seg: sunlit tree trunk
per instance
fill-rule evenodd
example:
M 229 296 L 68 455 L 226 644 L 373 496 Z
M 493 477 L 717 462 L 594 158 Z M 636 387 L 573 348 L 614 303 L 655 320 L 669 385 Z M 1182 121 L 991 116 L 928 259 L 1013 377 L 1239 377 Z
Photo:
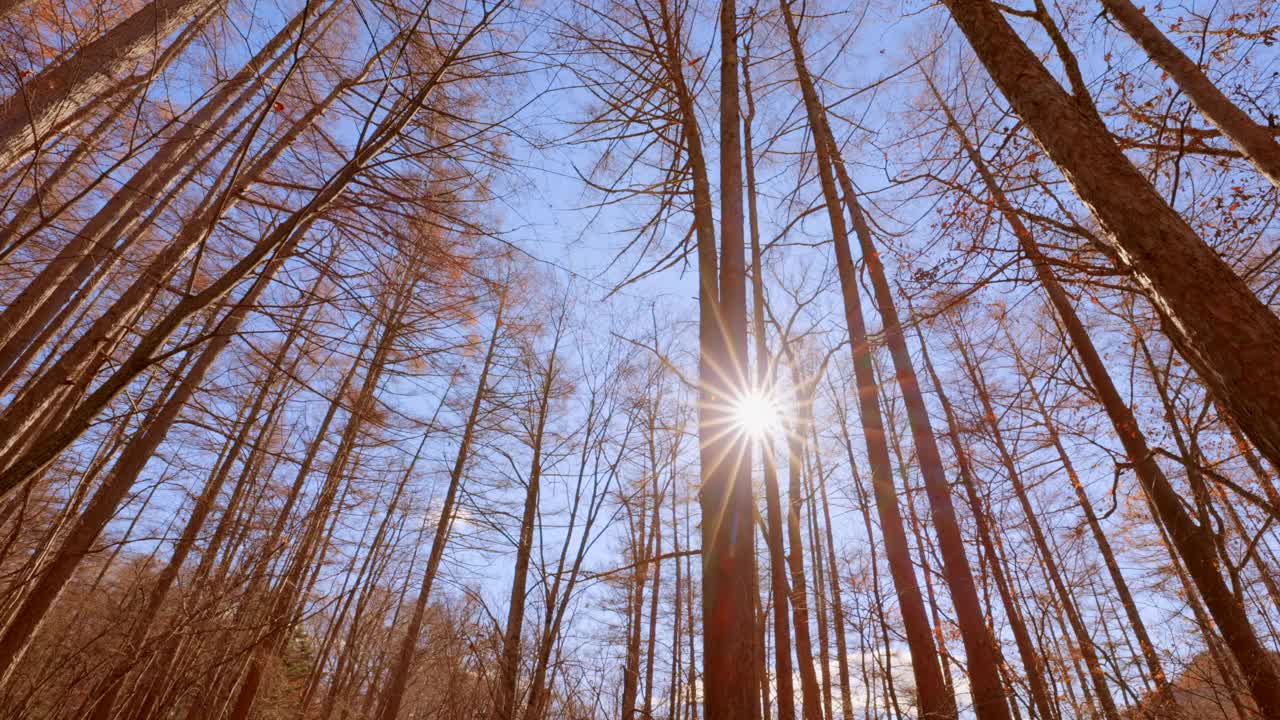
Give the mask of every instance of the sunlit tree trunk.
M 1280 320 L 1187 224 L 1125 156 L 1086 100 L 1068 95 L 1008 23 L 991 0 L 946 0 L 947 7 L 979 58 L 1014 109 L 1099 222 L 1115 256 L 1160 313 L 1171 340 L 1233 416 L 1245 433 L 1274 464 L 1280 461 L 1280 365 L 1273 361 L 1280 352 Z M 1263 713 L 1280 718 L 1280 677 L 1264 667 L 1263 652 L 1242 613 L 1217 608 L 1217 591 L 1206 589 L 1214 568 L 1195 559 L 1188 565 L 1202 591 L 1216 598 L 1207 603 L 1222 623 Z M 1180 548 L 1196 542 L 1193 535 L 1174 524 L 1171 535 Z M 1162 515 L 1173 514 L 1172 499 L 1154 498 Z M 1206 288 L 1211 288 L 1213 302 L 1206 301 Z
M 1252 627 L 1246 611 L 1238 604 L 1220 573 L 1211 542 L 1207 542 L 1204 529 L 1197 525 L 1183 507 L 1181 498 L 1155 460 L 1135 415 L 1116 388 L 1104 363 L 1090 337 L 1052 273 L 1038 246 L 964 134 L 959 132 L 958 137 L 1005 219 L 1019 239 L 1020 247 L 1029 258 L 1065 330 L 1086 377 L 1096 393 L 1161 524 L 1168 529 L 1173 545 L 1186 564 L 1186 569 L 1228 645 L 1262 712 L 1280 718 L 1280 678 Z M 1186 278 L 1218 290 L 1211 277 L 1197 276 L 1193 266 L 1189 265 L 1180 273 Z M 962 0 L 966 8 L 986 0 Z M 960 127 L 953 116 L 947 119 L 954 129 Z M 1155 302 L 1158 309 L 1165 310 L 1161 303 Z M 998 22 L 1007 29 L 1001 17 Z
M 189 22 L 217 0 L 152 0 L 126 19 L 82 48 L 71 57 L 45 70 L 23 83 L 18 94 L 0 101 L 0 169 L 8 169 L 34 148 L 38 150 L 53 136 L 85 116 L 84 108 L 116 79 L 126 75 L 133 65 L 152 53 L 158 44 L 180 27 Z
M 1126 0 L 1101 0 L 1102 5 L 1132 39 L 1143 48 L 1154 63 L 1167 73 L 1207 119 L 1275 186 L 1280 187 L 1280 144 L 1275 139 L 1274 130 L 1256 122 L 1217 87 L 1197 64 L 1190 58 L 1148 18 L 1143 9 Z

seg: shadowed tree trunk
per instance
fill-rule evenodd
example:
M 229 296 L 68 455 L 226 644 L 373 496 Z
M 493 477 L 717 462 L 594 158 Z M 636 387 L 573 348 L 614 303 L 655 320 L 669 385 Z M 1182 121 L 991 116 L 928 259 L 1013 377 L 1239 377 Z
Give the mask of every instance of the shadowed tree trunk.
M 976 711 L 982 720 L 1008 720 L 1009 711 L 998 669 L 995 644 L 987 627 L 968 562 L 936 441 L 905 341 L 891 290 L 853 186 L 846 174 L 824 108 L 804 61 L 799 31 L 788 0 L 781 2 L 797 74 L 814 135 L 824 191 L 829 205 L 835 205 L 835 215 L 840 213 L 833 169 L 839 178 L 844 204 L 849 210 L 883 323 L 884 331 L 910 422 L 920 470 L 923 477 L 943 560 L 943 573 L 951 594 L 966 651 L 969 678 Z M 839 268 L 840 245 L 849 243 L 842 216 L 838 230 L 832 227 Z M 840 269 L 841 282 L 852 282 L 853 278 Z M 920 685 L 922 693 L 928 685 Z
M 720 152 L 720 255 L 717 275 L 713 239 L 709 247 L 710 229 L 698 240 L 701 293 L 699 381 L 701 385 L 699 421 L 702 522 L 703 604 L 703 697 L 706 720 L 752 720 L 760 716 L 760 684 L 755 658 L 755 556 L 752 527 L 755 516 L 748 437 L 733 422 L 733 406 L 748 387 L 745 254 L 737 12 L 736 0 L 723 0 L 719 8 Z
M 891 572 L 899 599 L 921 706 L 921 715 L 928 720 L 957 717 L 955 698 L 949 694 L 938 663 L 939 656 L 916 579 L 893 481 L 890 457 L 878 398 L 879 394 L 845 224 L 831 165 L 816 93 L 803 68 L 802 52 L 792 20 L 788 22 L 792 51 L 819 157 L 817 165 L 833 236 L 847 327 L 850 337 L 863 429 L 872 471 L 872 483 Z M 784 17 L 791 18 L 787 0 L 783 0 Z

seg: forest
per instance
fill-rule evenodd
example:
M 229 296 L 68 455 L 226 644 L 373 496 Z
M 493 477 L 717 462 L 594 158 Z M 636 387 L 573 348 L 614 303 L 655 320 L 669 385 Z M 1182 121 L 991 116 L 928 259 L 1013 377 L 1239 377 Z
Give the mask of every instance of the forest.
M 1269 0 L 520 0 L 0 0 L 0 720 L 1280 720 L 1280 6 Z

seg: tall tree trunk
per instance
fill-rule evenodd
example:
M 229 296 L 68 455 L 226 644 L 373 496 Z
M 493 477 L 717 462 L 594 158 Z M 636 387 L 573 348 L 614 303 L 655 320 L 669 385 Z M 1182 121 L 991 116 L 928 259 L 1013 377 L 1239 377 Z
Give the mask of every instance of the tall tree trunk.
M 1032 505 L 1010 449 L 999 426 L 998 417 L 982 372 L 961 339 L 957 338 L 957 348 L 980 403 L 983 419 L 1023 514 L 1033 542 L 1075 637 L 1079 651 L 1088 670 L 1096 697 L 1105 716 L 1110 720 L 1119 720 L 1120 716 L 1099 659 L 1095 645 L 1081 617 L 1059 568 L 1048 539 L 1038 519 L 1039 513 Z
M 544 441 L 554 387 L 558 377 L 557 354 L 564 330 L 564 317 L 562 313 L 555 329 L 555 336 L 547 357 L 534 409 L 533 427 L 529 442 L 532 452 L 526 488 L 523 512 L 516 546 L 510 600 L 496 677 L 495 702 L 491 717 L 495 720 L 515 720 L 518 701 L 517 689 L 526 601 L 526 591 L 542 480 Z
M 815 458 L 818 468 L 817 486 L 818 498 L 821 502 L 823 534 L 825 536 L 832 614 L 837 653 L 838 677 L 840 686 L 841 708 L 841 716 L 843 720 L 853 720 L 853 703 L 846 632 L 845 615 L 838 558 L 835 548 L 832 523 L 826 483 L 827 475 L 822 471 L 821 454 L 815 450 Z M 818 448 L 817 424 L 814 418 L 810 417 L 809 422 L 814 448 Z
M 650 523 L 653 548 L 650 553 L 650 562 L 654 563 L 652 588 L 650 592 L 647 645 L 645 653 L 646 661 L 644 698 L 641 709 L 641 715 L 645 718 L 653 718 L 654 675 L 656 635 L 661 585 L 661 575 L 662 565 L 659 559 L 662 554 L 662 533 L 660 511 L 662 504 L 662 494 L 658 490 L 655 482 L 652 517 Z
M 874 600 L 874 610 L 881 633 L 879 640 L 883 642 L 885 664 L 891 662 L 892 651 L 880 588 L 880 580 L 870 508 L 870 502 L 863 487 L 855 456 L 845 408 L 837 396 L 836 403 L 837 416 L 853 481 L 853 487 L 857 497 L 870 552 L 868 559 L 871 570 L 871 583 Z M 893 708 L 895 716 L 901 717 L 891 671 L 882 674 L 885 687 L 886 702 Z M 886 555 L 890 563 L 891 574 L 897 588 L 897 577 L 894 573 L 893 556 L 888 539 L 889 531 L 885 529 L 885 519 L 889 515 L 881 510 L 880 514 L 882 529 L 881 534 L 885 537 Z M 896 518 L 896 533 L 900 539 L 901 546 L 906 547 L 905 533 L 899 512 Z M 914 591 L 916 612 L 918 617 L 925 617 L 917 586 Z M 876 471 L 873 463 L 873 489 L 878 511 L 883 507 L 880 497 L 874 486 Z M 902 615 L 907 629 L 911 627 L 905 623 L 907 615 L 906 604 L 901 601 L 902 591 L 898 590 Z M 871 435 L 866 435 L 869 458 L 871 454 Z M 907 634 L 908 644 L 911 648 L 912 635 Z M 883 452 L 886 459 L 888 455 L 887 448 Z M 895 495 L 893 509 L 897 510 Z M 927 637 L 932 642 L 931 631 Z M 883 430 L 879 436 L 883 441 Z M 880 656 L 876 653 L 878 665 Z M 873 386 L 872 392 L 878 392 Z M 864 432 L 866 427 L 864 415 Z
M 685 581 L 681 559 L 680 527 L 678 520 L 678 506 L 679 500 L 674 481 L 669 495 L 671 501 L 670 512 L 674 561 L 673 599 L 672 604 L 671 663 L 667 709 L 667 720 L 678 720 L 682 697 L 683 686 L 681 633 L 683 629 L 683 585 Z
M 766 435 L 757 440 L 761 450 L 766 501 L 766 543 L 769 560 L 769 581 L 773 598 L 772 609 L 774 652 L 773 676 L 777 701 L 777 720 L 795 720 L 795 695 L 791 657 L 792 647 L 789 614 L 789 589 L 787 580 L 780 493 L 776 458 L 772 437 Z M 747 110 L 743 121 L 743 141 L 748 213 L 750 225 L 752 302 L 755 349 L 755 392 L 768 396 L 772 385 L 773 362 L 766 338 L 763 255 L 760 239 L 752 126 L 755 115 L 755 104 L 750 72 L 751 65 L 749 54 L 743 60 L 743 84 Z
M 1146 15 L 1143 9 L 1126 0 L 1100 0 L 1103 6 L 1133 40 L 1144 49 L 1153 62 L 1169 75 L 1206 118 L 1276 187 L 1280 187 L 1280 144 L 1276 141 L 1272 129 L 1257 123 L 1227 96 L 1207 77 L 1202 69 L 1167 37 Z
M 152 0 L 128 18 L 82 48 L 71 57 L 42 71 L 21 86 L 17 94 L 0 102 L 0 170 L 10 168 L 33 149 L 39 150 L 53 135 L 66 129 L 76 120 L 84 117 L 83 109 L 115 80 L 130 73 L 132 66 L 154 51 L 158 44 L 218 0 Z
M 820 105 L 808 73 L 804 70 L 803 53 L 788 0 L 782 0 L 794 62 L 800 81 L 810 124 L 814 132 L 819 174 L 833 236 L 847 327 L 849 331 L 863 427 L 872 471 L 872 482 L 891 571 L 899 598 L 921 705 L 921 716 L 927 720 L 957 717 L 955 698 L 949 694 L 938 663 L 939 657 L 916 579 L 892 477 L 891 464 L 878 397 L 878 389 L 845 224 L 830 160 Z
M 262 461 L 269 451 L 267 444 L 278 426 L 278 422 L 289 393 L 289 383 L 282 383 L 276 395 L 241 471 L 217 527 L 202 552 L 200 560 L 192 574 L 190 594 L 194 597 L 219 597 L 212 574 L 219 554 L 227 544 L 233 549 L 238 546 L 235 541 L 228 542 L 236 528 L 244 526 L 246 511 L 245 500 L 254 481 L 258 479 Z M 146 720 L 155 706 L 159 704 L 175 678 L 173 668 L 189 638 L 184 636 L 182 620 L 177 620 L 165 632 L 166 638 L 147 668 L 138 672 L 146 679 L 138 690 L 126 703 L 122 717 L 131 720 Z M 199 611 L 191 613 L 194 618 L 199 616 Z
M 1206 542 L 1203 528 L 1197 525 L 1183 507 L 1181 498 L 1157 463 L 1135 416 L 1116 388 L 1100 355 L 1033 238 L 965 135 L 945 103 L 939 104 L 948 114 L 948 120 L 1004 217 L 1019 240 L 1020 247 L 1031 260 L 1040 281 L 1051 301 L 1091 386 L 1097 394 L 1147 496 L 1151 501 L 1159 522 L 1167 528 L 1172 540 L 1207 608 L 1221 631 L 1261 710 L 1270 717 L 1280 717 L 1280 678 L 1252 627 L 1246 611 L 1238 604 L 1220 573 L 1211 542 Z M 1190 264 L 1183 272 L 1186 277 L 1216 288 L 1211 279 L 1196 275 Z M 967 5 L 986 0 L 961 0 Z
M 228 715 L 229 720 L 248 720 L 262 685 L 267 664 L 279 652 L 298 621 L 298 616 L 314 580 L 312 569 L 319 570 L 332 532 L 330 520 L 336 519 L 335 506 L 340 508 L 350 483 L 343 482 L 360 436 L 371 415 L 383 376 L 391 362 L 396 341 L 404 329 L 402 319 L 413 291 L 412 282 L 406 282 L 394 288 L 393 295 L 379 310 L 376 324 L 380 330 L 364 379 L 351 407 L 349 416 L 315 502 L 308 514 L 306 528 L 282 578 L 266 602 L 265 631 L 254 643 L 247 667 Z
M 292 373 L 302 356 L 298 354 L 287 368 L 277 357 L 263 379 L 243 423 L 227 451 L 225 459 L 217 468 L 197 499 L 183 531 L 168 560 L 149 593 L 141 614 L 136 618 L 126 649 L 126 658 L 108 673 L 108 678 L 115 680 L 102 689 L 90 715 L 90 720 L 109 720 L 124 676 L 133 666 L 140 651 L 147 642 L 172 586 L 195 543 L 231 471 L 232 467 L 249 441 L 249 437 L 281 373 Z M 288 349 L 294 346 L 309 318 L 306 310 L 301 310 L 292 324 L 281 347 Z
M 479 373 L 476 389 L 450 473 L 448 486 L 440 508 L 430 552 L 420 588 L 399 649 L 389 670 L 389 677 L 381 692 L 383 698 L 376 716 L 378 720 L 394 720 L 398 717 L 412 669 L 433 584 L 444 555 L 455 514 L 455 506 L 475 437 L 475 433 L 488 392 L 489 378 L 501 334 L 504 328 L 505 295 L 500 293 L 494 319 L 494 326 Z
M 627 584 L 623 679 L 621 694 L 621 708 L 623 720 L 634 720 L 637 710 L 636 706 L 640 682 L 640 650 L 645 591 L 649 561 L 653 553 L 652 547 L 653 533 L 648 521 L 644 500 L 648 486 L 657 486 L 656 467 L 652 465 L 644 473 L 646 477 L 636 497 L 640 500 L 638 510 L 633 510 L 628 501 L 625 508 L 629 518 L 629 543 L 634 566 Z M 650 440 L 656 428 L 651 419 L 648 430 Z M 650 491 L 656 496 L 656 489 Z
M 102 530 L 110 520 L 167 434 L 184 406 L 200 385 L 216 359 L 235 336 L 240 325 L 253 307 L 266 283 L 260 277 L 217 324 L 221 331 L 205 347 L 197 360 L 171 395 L 164 400 L 163 406 L 155 418 L 122 452 L 110 475 L 97 492 L 23 604 L 0 638 L 0 678 L 7 679 L 50 609 Z M 278 263 L 273 263 L 264 272 L 273 272 Z
M 934 571 L 930 553 L 932 549 L 922 529 L 922 525 L 915 501 L 916 489 L 912 487 L 911 478 L 900 435 L 895 405 L 892 399 L 883 392 L 884 387 L 882 382 L 881 404 L 886 414 L 889 444 L 898 468 L 899 476 L 906 502 L 906 513 L 910 530 L 914 537 L 920 560 L 919 564 L 924 583 L 925 597 L 939 653 L 943 677 L 948 692 L 955 695 L 955 688 L 951 670 L 952 661 L 945 642 L 945 634 L 943 621 L 933 584 Z M 879 377 L 884 377 L 877 367 Z
M 707 258 L 703 238 L 699 238 L 701 294 L 699 376 L 701 387 L 699 408 L 700 470 L 702 481 L 703 644 L 704 704 L 706 720 L 752 720 L 760 716 L 760 685 L 754 656 L 757 633 L 755 627 L 755 556 L 752 527 L 756 510 L 752 497 L 749 437 L 733 426 L 733 405 L 750 385 L 746 370 L 747 346 L 743 193 L 737 14 L 736 0 L 723 0 L 719 13 L 720 73 L 720 257 L 717 277 L 714 254 Z
M 821 473 L 818 451 L 815 446 L 811 457 L 806 455 L 803 491 L 807 500 L 808 511 L 806 515 L 810 553 L 812 558 L 815 620 L 818 633 L 817 641 L 824 719 L 834 720 L 834 702 L 831 672 L 830 633 L 826 587 L 826 560 L 823 546 L 819 539 L 815 486 Z
M 1005 573 L 1005 566 L 994 545 L 994 533 L 985 506 L 979 493 L 968 451 L 960 437 L 958 419 L 929 356 L 923 334 L 917 325 L 917 332 L 923 364 L 932 381 L 946 420 L 947 431 L 958 468 L 958 473 L 973 515 L 978 538 L 986 557 L 1024 668 L 1033 712 L 1045 720 L 1057 718 L 1056 705 L 1051 700 L 1053 694 L 1045 683 L 1045 667 L 1032 639 Z
M 991 0 L 945 0 L 948 9 L 999 88 L 1099 222 L 1119 262 L 1159 311 L 1172 341 L 1264 455 L 1277 465 L 1280 457 L 1280 365 L 1273 361 L 1280 352 L 1280 320 L 1190 227 L 1123 154 L 1086 99 L 1068 95 L 1016 33 Z M 1227 613 L 1221 618 L 1233 627 L 1227 631 L 1263 713 L 1280 717 L 1280 677 L 1262 667 L 1262 650 L 1240 613 Z M 1206 579 L 1217 571 L 1195 560 L 1193 576 Z M 1171 533 L 1180 547 L 1195 540 L 1178 528 Z M 1155 502 L 1163 515 L 1175 510 L 1159 497 Z M 1206 302 L 1206 288 L 1212 288 L 1213 302 Z
M 824 720 L 821 693 L 814 664 L 815 653 L 811 638 L 806 572 L 804 562 L 804 544 L 801 526 L 804 496 L 802 485 L 802 474 L 804 469 L 805 439 L 808 433 L 805 427 L 805 415 L 802 411 L 789 421 L 786 432 L 788 449 L 788 501 L 786 519 L 789 552 L 787 558 L 791 576 L 790 604 L 792 609 L 797 666 L 801 680 L 802 716 L 805 720 Z M 808 393 L 806 388 L 797 388 L 798 393 Z M 795 377 L 796 370 L 793 365 L 792 372 Z
M 112 102 L 106 113 L 65 158 L 61 159 L 47 177 L 41 178 L 33 171 L 33 191 L 0 231 L 0 261 L 5 260 L 28 240 L 32 233 L 22 233 L 25 222 L 33 216 L 38 218 L 37 226 L 43 226 L 67 208 L 69 203 L 62 203 L 54 213 L 46 212 L 45 205 L 52 195 L 56 200 L 58 190 L 64 180 L 74 176 L 74 172 L 121 120 L 128 109 L 134 106 L 150 85 L 140 78 L 130 77 L 120 82 L 111 95 L 121 95 Z M 214 6 L 208 6 L 157 58 L 154 66 L 148 74 L 152 76 L 161 73 L 182 54 L 216 14 Z M 77 192 L 75 197 L 80 197 L 109 177 L 111 173 L 102 173 Z

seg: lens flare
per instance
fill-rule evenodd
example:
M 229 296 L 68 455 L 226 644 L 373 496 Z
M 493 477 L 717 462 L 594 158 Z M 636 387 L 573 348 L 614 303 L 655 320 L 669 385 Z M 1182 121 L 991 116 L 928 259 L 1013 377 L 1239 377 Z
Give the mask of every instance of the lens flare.
M 764 393 L 753 391 L 739 398 L 734 409 L 734 420 L 738 427 L 746 434 L 757 438 L 767 436 L 778 431 L 781 426 L 781 413 L 777 403 L 772 397 Z

